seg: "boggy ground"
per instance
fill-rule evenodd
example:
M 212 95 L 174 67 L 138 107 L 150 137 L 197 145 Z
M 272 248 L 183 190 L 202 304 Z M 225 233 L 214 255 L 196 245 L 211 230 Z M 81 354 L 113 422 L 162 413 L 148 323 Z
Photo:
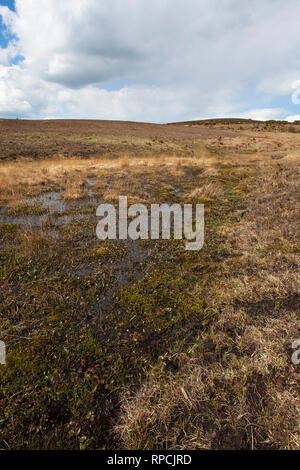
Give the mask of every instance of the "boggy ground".
M 0 366 L 0 446 L 4 449 L 229 449 L 295 449 L 300 447 L 299 367 L 291 362 L 292 342 L 300 337 L 299 306 L 299 179 L 300 134 L 283 123 L 262 123 L 226 122 L 161 126 L 132 123 L 87 123 L 85 128 L 78 121 L 35 123 L 20 121 L 2 121 L 6 134 L 0 169 L 1 264 L 0 277 L 0 339 L 6 342 L 8 363 Z M 117 202 L 119 195 L 128 195 L 129 203 L 196 202 L 205 203 L 205 245 L 201 251 L 187 252 L 182 241 L 98 241 L 95 235 L 97 205 L 102 201 Z M 84 150 L 95 142 L 107 150 L 89 155 Z M 33 141 L 37 154 L 16 154 L 15 149 L 31 146 Z M 37 130 L 35 138 L 26 134 L 35 126 Z M 73 141 L 79 146 L 73 155 Z

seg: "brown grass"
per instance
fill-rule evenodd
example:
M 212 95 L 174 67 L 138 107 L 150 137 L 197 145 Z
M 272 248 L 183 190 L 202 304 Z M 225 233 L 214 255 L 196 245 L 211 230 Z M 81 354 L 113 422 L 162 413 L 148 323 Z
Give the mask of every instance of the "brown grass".
M 218 184 L 211 182 L 203 186 L 195 189 L 187 195 L 188 198 L 195 199 L 212 198 L 216 198 L 216 199 L 221 197 L 223 193 L 222 189 Z
M 175 156 L 161 155 L 158 157 L 137 157 L 131 160 L 126 154 L 120 158 L 112 159 L 94 159 L 84 160 L 77 158 L 50 158 L 40 161 L 34 161 L 22 160 L 15 162 L 3 163 L 0 167 L 0 204 L 11 205 L 15 207 L 20 207 L 26 205 L 25 197 L 36 196 L 45 191 L 50 190 L 54 187 L 63 189 L 63 197 L 67 199 L 77 199 L 87 197 L 85 183 L 87 175 L 92 176 L 108 175 L 109 173 L 123 171 L 123 176 L 127 176 L 129 166 L 133 173 L 135 168 L 140 174 L 143 169 L 157 171 L 158 167 L 164 165 L 169 168 L 172 167 L 179 174 L 184 165 L 188 165 L 193 161 L 192 157 L 181 159 Z

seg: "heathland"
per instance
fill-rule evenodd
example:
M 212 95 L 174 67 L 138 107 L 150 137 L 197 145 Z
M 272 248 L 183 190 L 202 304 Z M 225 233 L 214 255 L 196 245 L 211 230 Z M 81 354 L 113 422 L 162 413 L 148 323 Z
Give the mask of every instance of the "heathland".
M 46 121 L 0 120 L 0 339 L 6 343 L 6 365 L 0 365 L 0 449 L 300 449 L 300 366 L 292 362 L 292 343 L 300 338 L 299 303 L 299 191 L 300 125 L 274 121 L 214 120 L 163 125 L 106 121 Z M 119 195 L 127 195 L 129 203 L 203 203 L 205 207 L 205 244 L 200 251 L 186 251 L 182 240 L 99 241 L 96 237 L 96 208 L 102 202 L 117 203 Z

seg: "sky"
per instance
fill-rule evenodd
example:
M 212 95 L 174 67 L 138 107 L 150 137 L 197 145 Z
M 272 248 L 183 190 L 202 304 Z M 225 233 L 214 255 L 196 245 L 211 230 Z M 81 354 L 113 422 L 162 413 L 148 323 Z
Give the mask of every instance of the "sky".
M 300 120 L 300 4 L 298 0 L 208 0 L 0 0 L 0 118 L 47 119 L 61 118 L 126 120 L 162 123 L 218 117 L 242 117 L 264 120 L 273 119 Z

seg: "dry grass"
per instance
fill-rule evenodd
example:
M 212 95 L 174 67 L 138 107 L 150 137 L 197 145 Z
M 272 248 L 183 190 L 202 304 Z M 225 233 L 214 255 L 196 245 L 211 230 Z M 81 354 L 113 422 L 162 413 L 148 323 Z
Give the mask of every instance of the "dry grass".
M 26 205 L 26 197 L 35 196 L 53 188 L 62 188 L 64 199 L 79 199 L 87 196 L 86 179 L 88 175 L 100 177 L 98 183 L 98 188 L 101 187 L 101 176 L 110 174 L 113 172 L 122 172 L 123 177 L 127 176 L 129 167 L 134 174 L 135 169 L 141 174 L 143 170 L 150 172 L 156 172 L 158 168 L 164 166 L 168 168 L 172 167 L 174 174 L 182 174 L 184 166 L 190 165 L 193 160 L 192 158 L 179 159 L 175 156 L 160 155 L 159 157 L 138 157 L 130 160 L 127 154 L 120 158 L 112 159 L 93 159 L 85 160 L 77 158 L 50 158 L 40 161 L 35 161 L 21 160 L 14 163 L 3 163 L 0 167 L 0 204 L 10 205 L 14 207 L 21 207 Z M 113 199 L 108 194 L 107 199 Z M 118 193 L 120 188 L 117 188 Z
M 195 189 L 187 195 L 188 198 L 195 199 L 200 199 L 198 200 L 209 198 L 215 198 L 217 199 L 221 197 L 223 193 L 222 189 L 218 184 L 211 182 L 203 186 Z
M 295 315 L 285 314 L 280 321 L 272 320 L 263 326 L 246 325 L 244 313 L 232 311 L 230 316 L 224 313 L 209 335 L 202 335 L 197 346 L 191 353 L 191 361 L 185 364 L 185 372 L 175 377 L 163 377 L 153 379 L 144 384 L 134 397 L 124 398 L 124 413 L 116 429 L 127 449 L 239 449 L 276 448 L 295 449 L 299 448 L 300 431 L 299 427 L 300 403 L 296 388 L 297 384 L 292 367 L 287 365 L 285 350 L 298 323 Z M 226 333 L 230 328 L 241 331 L 230 341 Z M 284 381 L 284 387 L 279 387 L 278 380 Z

